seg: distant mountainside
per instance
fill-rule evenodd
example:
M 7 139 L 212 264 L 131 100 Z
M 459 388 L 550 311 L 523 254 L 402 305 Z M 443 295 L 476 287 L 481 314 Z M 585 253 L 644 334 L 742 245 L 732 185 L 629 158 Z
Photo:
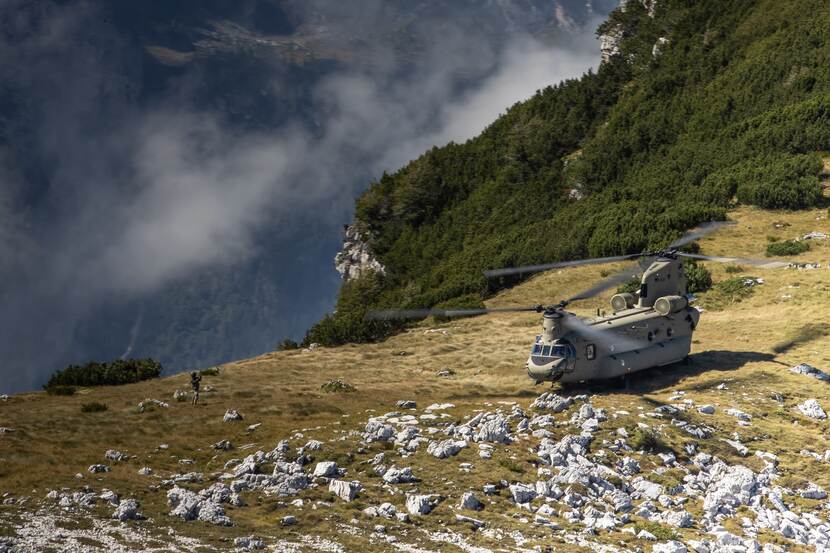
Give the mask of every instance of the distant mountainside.
M 298 337 L 334 304 L 340 278 L 328 263 L 341 241 L 340 228 L 351 216 L 353 199 L 378 172 L 368 153 L 348 146 L 355 138 L 329 122 L 336 117 L 365 117 L 358 128 L 370 130 L 375 122 L 366 113 L 350 113 L 326 95 L 343 90 L 338 78 L 358 76 L 381 90 L 416 97 L 413 82 L 435 87 L 430 75 L 442 70 L 441 91 L 423 105 L 420 127 L 409 131 L 426 135 L 440 121 L 438 99 L 446 103 L 472 89 L 493 73 L 505 48 L 518 37 L 531 37 L 553 48 L 600 21 L 616 4 L 616 0 L 570 0 L 368 1 L 357 4 L 322 0 L 206 0 L 121 2 L 98 0 L 78 2 L 13 0 L 0 7 L 0 233 L 0 295 L 6 306 L 0 318 L 0 355 L 4 360 L 5 392 L 39 386 L 51 372 L 71 362 L 112 359 L 124 355 L 159 358 L 170 370 L 209 365 L 271 350 L 286 336 Z M 198 170 L 252 136 L 273 142 L 301 133 L 307 142 L 345 143 L 337 152 L 349 165 L 330 159 L 326 176 L 342 190 L 321 202 L 322 210 L 293 211 L 290 218 L 270 213 L 258 215 L 243 243 L 246 254 L 218 264 L 208 251 L 206 261 L 160 276 L 136 292 L 126 283 L 135 272 L 168 262 L 110 252 L 120 231 L 131 226 L 123 211 L 140 218 L 139 200 L 151 185 L 134 177 L 142 170 L 152 175 L 163 162 L 145 159 L 137 169 L 134 144 L 158 128 L 179 133 L 169 144 L 184 147 L 219 129 L 223 141 L 208 155 L 194 145 L 183 159 Z M 212 202 L 212 193 L 233 198 L 252 178 L 220 176 L 194 206 Z M 300 188 L 313 189 L 321 175 L 311 170 L 291 173 Z M 171 252 L 172 261 L 190 256 L 190 246 Z M 254 203 L 271 207 L 282 202 L 269 199 Z M 217 250 L 224 246 L 219 236 L 211 238 Z M 274 172 L 279 170 L 278 152 L 274 151 Z M 245 158 L 245 149 L 227 154 Z M 246 211 L 236 216 L 247 224 Z M 206 214 L 201 220 L 223 218 Z
M 472 141 L 432 149 L 402 169 L 379 179 L 358 199 L 355 228 L 362 229 L 362 249 L 384 268 L 383 274 L 370 271 L 342 286 L 336 311 L 311 329 L 306 341 L 327 344 L 378 339 L 396 330 L 400 324 L 363 320 L 366 309 L 373 306 L 413 308 L 475 304 L 516 279 L 485 280 L 484 269 L 635 252 L 666 244 L 683 230 L 706 220 L 722 218 L 726 209 L 739 202 L 774 209 L 795 209 L 824 204 L 819 177 L 824 165 L 818 153 L 830 149 L 830 68 L 830 30 L 824 24 L 830 9 L 824 1 L 625 1 L 600 28 L 605 62 L 598 71 L 538 92 L 532 99 L 515 105 Z

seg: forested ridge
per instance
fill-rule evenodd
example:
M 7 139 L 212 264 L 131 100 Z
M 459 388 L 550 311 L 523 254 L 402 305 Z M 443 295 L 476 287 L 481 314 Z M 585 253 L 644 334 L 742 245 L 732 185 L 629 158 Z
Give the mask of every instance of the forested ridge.
M 581 78 L 547 88 L 511 107 L 479 136 L 463 144 L 451 144 L 431 150 L 393 174 L 385 174 L 357 200 L 356 218 L 386 271 L 348 282 L 341 290 L 336 310 L 311 329 L 305 340 L 330 345 L 379 339 L 396 330 L 401 324 L 363 320 L 367 308 L 473 305 L 515 280 L 486 280 L 481 273 L 489 268 L 636 252 L 662 245 L 699 222 L 723 218 L 727 209 L 739 202 L 772 209 L 802 209 L 823 202 L 819 176 L 823 169 L 822 153 L 830 149 L 830 6 L 819 0 L 659 0 L 652 14 L 640 0 L 633 0 L 613 13 L 597 32 L 620 35 L 619 54 Z

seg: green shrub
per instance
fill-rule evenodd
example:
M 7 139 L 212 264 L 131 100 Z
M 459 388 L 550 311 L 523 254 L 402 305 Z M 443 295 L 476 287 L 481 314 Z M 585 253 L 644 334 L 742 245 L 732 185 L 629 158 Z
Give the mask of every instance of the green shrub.
M 289 338 L 286 338 L 277 345 L 277 351 L 286 351 L 299 349 L 299 344 L 295 341 Z
M 88 413 L 103 412 L 108 410 L 108 405 L 103 403 L 97 402 L 90 402 L 82 404 L 81 408 L 81 412 Z
M 331 380 L 321 385 L 321 390 L 327 393 L 351 393 L 356 391 L 356 388 L 352 385 L 343 381 L 338 379 L 339 380 Z
M 738 265 L 726 265 L 724 269 L 727 274 L 732 274 L 744 272 L 745 269 L 742 266 Z
M 498 459 L 498 464 L 502 467 L 510 471 L 518 474 L 522 474 L 526 472 L 524 467 L 520 464 L 512 459 L 505 457 Z
M 151 359 L 128 359 L 103 363 L 91 362 L 84 365 L 71 365 L 64 369 L 53 374 L 43 388 L 48 389 L 57 386 L 95 386 L 128 384 L 159 377 L 163 369 L 161 364 Z
M 678 538 L 677 533 L 672 529 L 659 523 L 650 521 L 643 521 L 641 522 L 637 522 L 634 527 L 635 535 L 644 530 L 654 535 L 657 540 L 664 541 L 674 540 Z
M 740 302 L 749 297 L 754 293 L 754 286 L 750 283 L 756 277 L 746 276 L 732 278 L 716 283 L 704 299 L 704 304 L 707 308 L 714 309 L 722 309 L 729 305 Z
M 810 246 L 808 242 L 804 241 L 788 240 L 771 243 L 767 245 L 765 254 L 767 257 L 780 256 L 793 256 L 798 255 L 809 250 Z
M 75 394 L 76 390 L 75 386 L 58 385 L 54 385 L 56 386 L 47 387 L 46 391 L 49 395 L 64 396 L 70 396 Z
M 711 288 L 712 284 L 712 276 L 710 271 L 704 266 L 698 263 L 694 260 L 684 261 L 684 268 L 688 282 L 687 287 L 689 293 L 698 293 L 703 292 Z
M 662 452 L 671 450 L 658 434 L 654 431 L 650 429 L 645 429 L 638 427 L 631 432 L 627 442 L 629 446 L 636 450 L 641 450 L 649 452 Z

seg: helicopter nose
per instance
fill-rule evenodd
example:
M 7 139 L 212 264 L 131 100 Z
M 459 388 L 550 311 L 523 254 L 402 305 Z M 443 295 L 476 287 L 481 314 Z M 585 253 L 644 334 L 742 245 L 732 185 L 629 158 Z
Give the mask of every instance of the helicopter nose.
M 549 380 L 555 374 L 563 369 L 564 369 L 565 359 L 561 358 L 557 358 L 552 361 L 543 365 L 536 365 L 529 361 L 527 365 L 527 370 L 529 377 L 537 381 Z

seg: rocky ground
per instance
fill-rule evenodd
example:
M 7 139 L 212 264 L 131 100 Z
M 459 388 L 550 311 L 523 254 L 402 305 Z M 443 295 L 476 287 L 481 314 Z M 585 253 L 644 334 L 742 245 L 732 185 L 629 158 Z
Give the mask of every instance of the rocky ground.
M 228 540 L 227 549 L 286 551 L 351 551 L 360 542 L 363 549 L 411 551 L 458 550 L 474 552 L 588 549 L 595 551 L 651 551 L 655 553 L 788 551 L 799 545 L 820 551 L 830 548 L 827 492 L 812 480 L 791 488 L 781 479 L 777 454 L 755 448 L 747 438 L 752 435 L 753 415 L 740 409 L 697 403 L 694 393 L 680 390 L 648 409 L 632 401 L 633 410 L 606 409 L 589 394 L 544 393 L 529 402 L 486 403 L 462 410 L 449 402 L 422 407 L 412 400 L 400 400 L 392 412 L 368 415 L 356 427 L 342 424 L 294 431 L 272 446 L 260 449 L 224 440 L 211 445 L 224 468 L 209 473 L 181 458 L 181 473 L 162 474 L 128 454 L 112 450 L 102 452 L 101 463 L 79 469 L 76 488 L 53 490 L 39 497 L 4 497 L 15 535 L 0 542 L 0 551 L 200 551 L 205 544 L 165 527 L 172 518 L 194 525 L 234 526 L 235 515 L 265 498 L 277 499 L 273 522 L 279 531 Z M 105 475 L 118 464 L 128 464 L 147 481 L 145 485 L 167 501 L 167 513 L 146 513 L 130 494 L 89 483 L 91 475 Z M 822 406 L 813 399 L 796 405 L 794 417 L 826 419 Z M 733 432 L 718 431 L 709 421 L 719 412 L 735 420 Z M 818 381 L 827 376 L 812 367 L 798 366 L 792 371 Z M 303 516 L 313 512 L 322 525 L 337 529 L 318 534 Z M 826 464 L 830 453 L 805 448 L 801 455 Z M 727 445 L 727 458 L 742 457 L 744 462 L 731 462 L 711 452 Z M 734 392 L 726 382 L 717 388 L 727 404 Z M 228 425 L 249 424 L 230 411 L 224 418 Z M 780 398 L 757 398 L 751 402 L 778 402 Z M 507 469 L 509 478 L 490 477 Z

